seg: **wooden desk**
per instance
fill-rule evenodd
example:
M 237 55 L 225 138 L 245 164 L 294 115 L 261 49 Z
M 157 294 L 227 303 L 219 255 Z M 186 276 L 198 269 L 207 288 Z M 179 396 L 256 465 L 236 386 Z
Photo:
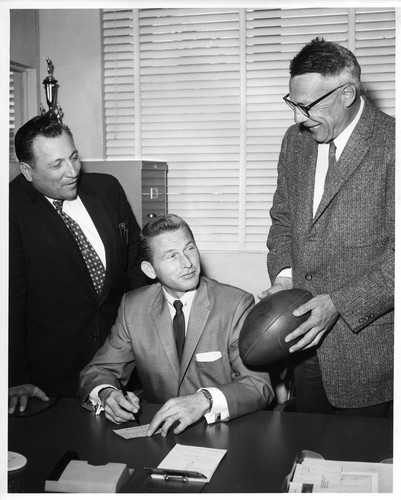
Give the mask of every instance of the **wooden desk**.
M 384 419 L 349 417 L 273 412 L 259 412 L 224 423 L 219 423 L 207 426 L 203 420 L 177 436 L 170 433 L 166 438 L 157 435 L 152 437 L 125 440 L 112 431 L 119 427 L 106 420 L 103 414 L 98 416 L 82 408 L 79 401 L 74 399 L 62 399 L 53 407 L 42 413 L 29 417 L 9 418 L 9 450 L 21 453 L 29 461 L 22 470 L 9 473 L 9 492 L 43 493 L 45 480 L 57 462 L 66 451 L 77 451 L 80 458 L 94 464 L 113 462 L 122 462 L 135 469 L 135 473 L 124 491 L 139 491 L 138 484 L 144 475 L 143 466 L 156 467 L 176 443 L 228 449 L 227 453 L 210 482 L 201 491 L 207 493 L 280 492 L 282 482 L 291 469 L 296 454 L 299 450 L 306 449 L 318 452 L 327 459 L 377 462 L 393 456 L 393 421 Z M 144 405 L 141 423 L 149 423 L 159 405 Z

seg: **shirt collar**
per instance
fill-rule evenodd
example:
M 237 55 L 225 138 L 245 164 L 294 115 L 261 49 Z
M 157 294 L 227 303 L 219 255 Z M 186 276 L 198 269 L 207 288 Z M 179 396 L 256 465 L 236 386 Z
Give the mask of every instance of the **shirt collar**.
M 178 299 L 167 292 L 167 291 L 163 285 L 162 288 L 164 294 L 167 301 L 170 305 L 173 305 L 174 301 L 176 300 L 180 300 L 182 303 L 184 307 L 192 303 L 194 297 L 197 291 L 198 290 L 192 290 L 187 292 L 179 299 Z

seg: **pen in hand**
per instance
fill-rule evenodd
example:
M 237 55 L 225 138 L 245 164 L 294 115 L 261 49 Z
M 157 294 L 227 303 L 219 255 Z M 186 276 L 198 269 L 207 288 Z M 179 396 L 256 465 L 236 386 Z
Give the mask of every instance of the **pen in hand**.
M 129 401 L 128 395 L 126 390 L 124 386 L 122 384 L 120 379 L 117 379 L 119 386 L 119 387 L 123 394 L 125 399 L 128 401 Z M 134 414 L 134 417 L 139 426 L 140 425 L 141 425 L 139 418 L 137 414 Z

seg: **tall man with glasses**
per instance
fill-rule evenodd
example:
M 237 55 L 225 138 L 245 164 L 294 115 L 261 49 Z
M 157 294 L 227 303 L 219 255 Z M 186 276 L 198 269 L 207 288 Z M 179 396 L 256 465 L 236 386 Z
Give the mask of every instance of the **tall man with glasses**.
M 302 48 L 290 63 L 289 93 L 283 99 L 294 111 L 295 125 L 289 128 L 283 140 L 278 166 L 278 182 L 271 212 L 272 225 L 267 242 L 268 249 L 267 266 L 272 286 L 259 295 L 263 297 L 284 289 L 301 288 L 309 290 L 315 297 L 292 313 L 297 316 L 310 313 L 309 319 L 287 336 L 286 341 L 298 340 L 291 348 L 297 411 L 387 417 L 392 415 L 393 385 L 394 275 L 394 208 L 395 120 L 377 109 L 360 91 L 360 67 L 354 55 L 347 49 L 337 44 L 316 38 Z

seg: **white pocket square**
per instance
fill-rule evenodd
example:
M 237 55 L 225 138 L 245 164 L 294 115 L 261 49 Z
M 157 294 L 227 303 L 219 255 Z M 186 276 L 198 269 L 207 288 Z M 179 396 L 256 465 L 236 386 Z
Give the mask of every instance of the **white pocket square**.
M 199 362 L 212 362 L 217 360 L 221 358 L 222 356 L 221 352 L 219 351 L 210 351 L 212 352 L 198 353 L 196 355 L 196 360 Z

